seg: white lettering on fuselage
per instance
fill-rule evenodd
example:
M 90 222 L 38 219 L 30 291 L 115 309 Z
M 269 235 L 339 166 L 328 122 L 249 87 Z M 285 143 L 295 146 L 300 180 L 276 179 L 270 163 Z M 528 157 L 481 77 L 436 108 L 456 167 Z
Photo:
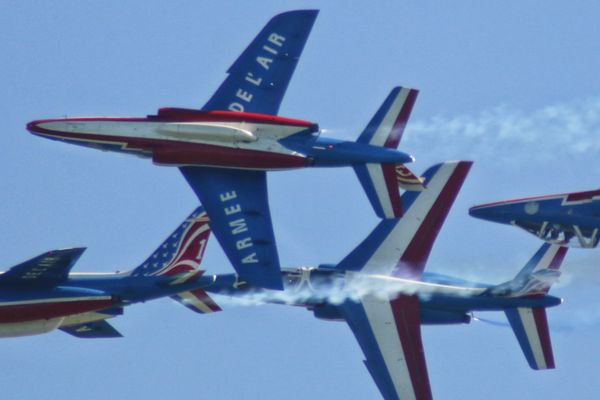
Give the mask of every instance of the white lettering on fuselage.
M 248 232 L 248 227 L 245 218 L 238 216 L 242 212 L 241 203 L 230 204 L 237 199 L 237 195 L 236 191 L 227 192 L 221 193 L 219 197 L 222 203 L 227 203 L 223 209 L 225 216 L 235 218 L 228 221 L 228 225 L 232 236 L 236 237 L 235 246 L 238 252 L 244 251 L 244 254 L 240 254 L 242 264 L 249 264 L 258 263 L 256 252 L 252 251 L 254 244 L 250 236 L 243 236 L 238 238 L 238 235 Z M 251 251 L 250 254 L 246 252 Z
M 259 70 L 264 72 L 269 71 L 281 49 L 286 39 L 285 37 L 277 33 L 271 33 L 267 39 L 267 43 L 262 46 L 263 53 L 256 56 L 255 60 L 256 64 L 260 66 Z M 250 89 L 238 88 L 235 94 L 235 101 L 229 104 L 228 109 L 231 111 L 240 112 L 244 112 L 247 105 L 251 103 L 254 97 L 254 95 Z M 245 76 L 244 81 L 249 83 L 255 87 L 260 87 L 263 82 L 263 76 L 256 76 L 255 73 L 248 71 Z

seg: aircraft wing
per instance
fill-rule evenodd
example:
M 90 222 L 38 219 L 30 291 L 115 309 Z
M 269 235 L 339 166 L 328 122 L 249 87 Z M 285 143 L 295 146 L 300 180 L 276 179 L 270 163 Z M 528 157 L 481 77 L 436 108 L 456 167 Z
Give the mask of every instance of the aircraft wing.
M 423 174 L 427 189 L 419 192 L 405 192 L 402 197 L 402 205 L 405 214 L 400 218 L 382 220 L 366 239 L 342 260 L 336 267 L 338 269 L 388 275 L 416 279 L 420 279 L 425 267 L 426 262 L 435 240 L 471 166 L 471 162 L 465 161 L 452 161 L 436 165 L 430 168 Z
M 277 115 L 281 102 L 318 13 L 318 10 L 298 10 L 282 13 L 272 18 L 227 71 L 229 75 L 202 109 L 207 111 L 214 110 L 224 110 L 250 112 Z
M 68 278 L 68 273 L 85 250 L 85 248 L 73 248 L 67 249 L 49 251 L 13 267 L 9 270 L 0 276 L 0 288 L 23 289 L 34 289 L 51 288 L 57 286 Z
M 91 322 L 61 327 L 59 329 L 64 332 L 79 338 L 111 338 L 122 337 L 122 334 L 120 333 L 111 325 L 105 320 L 100 320 Z
M 208 213 L 211 229 L 237 272 L 241 280 L 259 287 L 282 290 L 283 288 L 279 261 L 270 214 L 267 191 L 266 172 L 231 169 L 200 167 L 181 167 L 180 169 Z
M 421 337 L 418 297 L 403 295 L 391 301 L 372 296 L 361 297 L 360 303 L 348 301 L 341 306 L 343 314 L 354 334 L 366 358 L 365 364 L 385 400 L 428 400 L 432 398 Z

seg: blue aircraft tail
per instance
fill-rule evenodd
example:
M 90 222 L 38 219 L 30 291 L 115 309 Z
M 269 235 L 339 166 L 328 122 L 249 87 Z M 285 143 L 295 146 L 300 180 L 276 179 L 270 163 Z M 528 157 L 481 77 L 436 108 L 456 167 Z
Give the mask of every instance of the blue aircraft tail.
M 557 245 L 552 245 L 545 243 L 513 280 L 502 284 L 490 289 L 490 294 L 514 297 L 533 297 L 545 295 L 560 275 L 559 270 L 568 248 Z M 553 353 L 545 307 L 520 307 L 504 311 L 530 367 L 535 370 L 555 368 Z
M 355 171 L 377 215 L 381 218 L 397 218 L 402 216 L 402 206 L 398 187 L 408 190 L 424 190 L 423 180 L 415 175 L 404 164 L 380 164 L 371 163 L 354 166 Z M 399 87 L 395 87 L 388 96 L 359 137 L 357 142 L 374 146 L 392 148 L 397 148 L 418 94 L 418 90 Z
M 210 233 L 209 218 L 202 205 L 191 213 L 179 227 L 139 266 L 130 272 L 132 276 L 149 276 L 166 275 L 173 276 L 172 284 L 177 284 L 196 278 L 205 271 L 199 269 Z M 172 298 L 194 311 L 201 313 L 220 311 L 219 307 L 202 288 L 191 291 L 175 294 Z

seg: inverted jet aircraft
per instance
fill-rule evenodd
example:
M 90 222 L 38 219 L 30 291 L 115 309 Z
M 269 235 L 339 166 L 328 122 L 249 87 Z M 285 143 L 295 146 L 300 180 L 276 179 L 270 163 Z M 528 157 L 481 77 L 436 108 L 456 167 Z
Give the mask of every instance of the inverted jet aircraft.
M 490 221 L 513 225 L 531 233 L 549 243 L 572 247 L 592 248 L 597 247 L 600 237 L 600 190 L 587 191 L 534 197 L 483 204 L 471 207 L 468 213 L 472 216 Z
M 50 251 L 22 263 L 0 274 L 0 337 L 11 337 L 41 334 L 57 329 L 81 338 L 118 337 L 122 335 L 105 320 L 123 313 L 124 306 L 139 302 L 169 296 L 197 312 L 207 313 L 221 310 L 202 288 L 210 283 L 212 278 L 202 276 L 203 271 L 198 269 L 210 232 L 207 215 L 200 206 L 173 232 L 145 262 L 131 271 L 120 273 L 68 273 L 86 248 L 75 248 Z
M 27 124 L 27 130 L 39 136 L 94 148 L 134 154 L 152 159 L 158 165 L 178 166 L 210 216 L 211 228 L 238 274 L 246 281 L 260 287 L 282 289 L 279 260 L 271 220 L 267 195 L 266 171 L 310 167 L 330 167 L 353 166 L 378 216 L 385 218 L 398 218 L 402 213 L 398 185 L 414 191 L 423 189 L 422 181 L 403 165 L 414 160 L 410 155 L 396 150 L 417 96 L 417 90 L 396 87 L 389 95 L 355 143 L 320 137 L 318 125 L 311 122 L 277 116 L 280 105 L 317 14 L 317 10 L 300 10 L 280 14 L 271 19 L 229 69 L 228 76 L 202 109 L 161 108 L 155 115 L 139 118 L 93 117 L 36 120 Z
M 282 271 L 285 288 L 284 292 L 260 289 L 244 282 L 235 274 L 215 276 L 213 284 L 204 289 L 210 293 L 216 293 L 262 301 L 306 307 L 319 319 L 348 322 L 366 358 L 365 364 L 385 400 L 412 399 L 424 400 L 432 398 L 421 336 L 421 324 L 439 325 L 470 323 L 472 311 L 504 311 L 530 366 L 534 369 L 555 368 L 545 309 L 560 304 L 561 299 L 547 295 L 548 290 L 559 274 L 558 270 L 568 248 L 545 243 L 513 280 L 497 285 L 478 284 L 441 275 L 424 273 L 425 264 L 437 235 L 470 167 L 470 162 L 449 162 L 431 168 L 424 174 L 427 190 L 420 192 L 406 192 L 403 196 L 404 216 L 398 219 L 383 219 L 367 238 L 337 265 L 321 265 L 315 268 L 305 267 Z

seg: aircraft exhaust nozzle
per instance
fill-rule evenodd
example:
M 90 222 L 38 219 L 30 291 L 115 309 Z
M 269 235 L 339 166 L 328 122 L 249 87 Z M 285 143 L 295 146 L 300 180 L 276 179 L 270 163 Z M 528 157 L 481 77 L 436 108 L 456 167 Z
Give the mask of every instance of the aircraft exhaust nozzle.
M 159 133 L 175 138 L 179 138 L 187 140 L 194 139 L 199 139 L 230 142 L 242 141 L 249 142 L 259 139 L 250 131 L 229 126 L 192 122 L 187 123 L 165 123 L 161 125 L 157 129 Z

